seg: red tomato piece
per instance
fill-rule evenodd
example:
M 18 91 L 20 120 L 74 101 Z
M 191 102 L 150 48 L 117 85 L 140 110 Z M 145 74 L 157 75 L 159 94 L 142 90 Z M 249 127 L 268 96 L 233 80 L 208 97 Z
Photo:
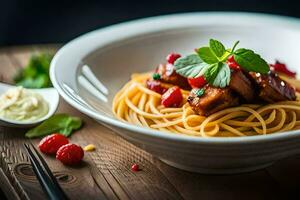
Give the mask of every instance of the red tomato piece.
M 149 89 L 157 93 L 162 94 L 167 91 L 167 88 L 166 88 L 162 86 L 160 81 L 152 80 L 147 80 L 146 84 L 148 89 Z
M 276 61 L 275 64 L 270 64 L 270 66 L 272 69 L 274 71 L 285 74 L 285 75 L 295 78 L 296 74 L 296 73 L 289 70 L 285 64 L 278 61 Z
M 180 88 L 176 86 L 173 87 L 168 89 L 162 96 L 161 100 L 161 104 L 166 107 L 178 107 L 181 103 L 183 99 L 183 97 Z
M 204 76 L 199 76 L 201 77 L 193 78 L 188 78 L 188 82 L 192 88 L 201 88 L 206 84 L 206 80 L 205 80 Z
M 171 64 L 175 64 L 174 63 L 177 59 L 181 57 L 181 55 L 176 53 L 172 53 L 168 54 L 168 56 L 166 58 L 167 62 Z
M 228 57 L 227 62 L 228 66 L 232 69 L 240 69 L 240 67 L 236 62 L 234 59 L 234 56 L 232 55 Z

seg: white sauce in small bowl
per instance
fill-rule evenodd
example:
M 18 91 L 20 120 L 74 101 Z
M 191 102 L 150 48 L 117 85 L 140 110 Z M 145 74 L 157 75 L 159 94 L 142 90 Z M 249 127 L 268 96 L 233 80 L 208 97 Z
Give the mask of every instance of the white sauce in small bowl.
M 36 121 L 48 114 L 49 109 L 49 105 L 41 95 L 35 92 L 19 87 L 9 89 L 9 90 L 0 96 L 0 117 L 13 120 L 20 121 L 24 121 L 31 122 Z

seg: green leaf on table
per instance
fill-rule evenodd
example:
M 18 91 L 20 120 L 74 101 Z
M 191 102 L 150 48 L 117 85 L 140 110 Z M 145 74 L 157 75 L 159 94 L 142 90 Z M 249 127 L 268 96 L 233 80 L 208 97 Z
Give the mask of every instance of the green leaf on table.
M 182 57 L 176 60 L 174 64 L 175 69 L 177 73 L 185 77 L 193 78 L 196 77 L 203 75 L 206 69 L 209 65 L 207 63 L 203 62 L 199 56 L 195 54 L 192 54 L 185 57 Z
M 218 58 L 216 56 L 209 47 L 203 47 L 198 49 L 197 48 L 197 53 L 201 59 L 205 62 L 209 64 L 211 64 L 219 62 Z
M 226 51 L 224 45 L 220 42 L 216 40 L 212 39 L 210 39 L 209 44 L 211 50 L 216 56 L 220 58 L 221 57 L 223 56 Z
M 70 136 L 72 132 L 78 129 L 82 126 L 82 121 L 81 119 L 77 117 L 73 117 L 67 114 L 56 114 L 46 120 L 42 123 L 34 128 L 33 128 L 26 132 L 25 136 L 29 138 L 40 137 L 48 135 L 57 132 L 62 134 L 66 136 Z
M 253 51 L 248 49 L 242 48 L 241 49 L 237 49 L 234 53 L 234 60 L 236 61 L 239 66 L 249 71 L 259 72 L 260 73 L 265 74 L 269 72 L 269 66 L 265 60 L 260 57 L 261 56 L 257 54 Z

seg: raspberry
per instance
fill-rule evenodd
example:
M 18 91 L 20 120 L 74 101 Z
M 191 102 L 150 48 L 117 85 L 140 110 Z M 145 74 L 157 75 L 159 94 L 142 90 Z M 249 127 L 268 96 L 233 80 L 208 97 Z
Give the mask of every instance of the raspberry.
M 62 146 L 69 143 L 68 139 L 63 135 L 56 133 L 47 136 L 42 139 L 39 144 L 39 148 L 41 151 L 42 152 L 46 154 L 55 154 L 61 146 Z
M 63 164 L 68 165 L 74 165 L 79 164 L 83 157 L 84 157 L 84 153 L 83 149 L 79 146 L 75 144 L 67 144 L 60 147 L 56 154 L 56 159 L 60 160 Z

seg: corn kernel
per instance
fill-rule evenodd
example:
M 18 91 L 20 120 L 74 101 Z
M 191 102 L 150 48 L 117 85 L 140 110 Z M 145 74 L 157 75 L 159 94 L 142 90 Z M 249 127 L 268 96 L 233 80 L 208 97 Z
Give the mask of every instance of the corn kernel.
M 95 146 L 96 145 L 90 144 L 84 147 L 84 151 L 94 151 L 95 150 Z

